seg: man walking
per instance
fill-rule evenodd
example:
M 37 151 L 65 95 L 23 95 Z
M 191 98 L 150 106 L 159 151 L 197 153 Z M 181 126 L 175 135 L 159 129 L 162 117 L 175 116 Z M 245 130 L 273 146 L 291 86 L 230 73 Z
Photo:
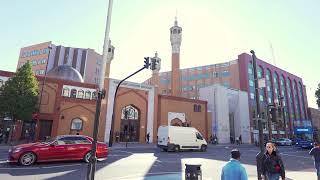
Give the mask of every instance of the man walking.
M 248 180 L 247 174 L 245 169 L 240 163 L 240 151 L 236 149 L 233 149 L 231 152 L 231 158 L 229 162 L 223 167 L 221 176 L 221 180 Z
M 317 171 L 317 174 L 318 180 L 320 180 L 320 148 L 319 144 L 315 143 L 313 148 L 310 150 L 309 155 L 312 155 L 314 158 L 314 164 Z
M 148 145 L 149 143 L 150 135 L 149 131 L 146 136 L 147 142 Z

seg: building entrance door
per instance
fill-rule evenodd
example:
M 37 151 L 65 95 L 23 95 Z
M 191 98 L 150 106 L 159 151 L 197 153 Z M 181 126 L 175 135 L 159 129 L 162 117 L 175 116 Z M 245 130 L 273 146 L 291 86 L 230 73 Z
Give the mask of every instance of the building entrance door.
M 122 109 L 121 119 L 120 134 L 120 141 L 123 142 L 137 142 L 139 141 L 140 125 L 139 110 L 131 105 L 128 105 Z
M 52 126 L 52 121 L 50 120 L 41 120 L 39 121 L 40 123 L 39 140 L 47 140 L 45 139 L 51 136 Z

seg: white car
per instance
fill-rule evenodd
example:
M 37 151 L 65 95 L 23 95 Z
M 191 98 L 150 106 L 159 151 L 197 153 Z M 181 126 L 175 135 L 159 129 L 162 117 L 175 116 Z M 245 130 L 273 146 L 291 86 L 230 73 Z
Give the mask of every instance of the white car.
M 290 146 L 292 145 L 292 140 L 291 140 L 287 138 L 280 138 L 276 140 L 276 143 L 277 145 Z

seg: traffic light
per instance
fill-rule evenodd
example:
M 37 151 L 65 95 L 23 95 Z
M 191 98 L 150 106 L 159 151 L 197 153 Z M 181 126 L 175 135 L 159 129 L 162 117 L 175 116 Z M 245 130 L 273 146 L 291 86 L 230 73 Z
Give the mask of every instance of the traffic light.
M 151 58 L 151 70 L 156 70 L 157 60 L 156 58 Z
M 160 58 L 154 57 L 155 58 L 151 58 L 151 70 L 158 70 L 159 72 L 160 68 Z
M 145 61 L 144 59 L 144 66 L 147 70 L 149 68 L 150 64 L 150 60 L 149 59 L 151 58 L 147 57 L 144 57 Z
M 276 118 L 277 114 L 276 113 L 277 109 L 275 108 L 271 108 L 270 111 L 270 118 L 272 122 L 276 122 L 277 121 Z

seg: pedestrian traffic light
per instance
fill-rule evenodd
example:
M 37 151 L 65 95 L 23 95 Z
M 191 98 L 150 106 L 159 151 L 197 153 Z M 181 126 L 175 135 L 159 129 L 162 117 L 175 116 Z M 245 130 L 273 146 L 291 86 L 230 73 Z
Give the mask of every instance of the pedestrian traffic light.
M 144 59 L 144 66 L 147 70 L 149 68 L 150 64 L 150 58 L 148 57 L 144 57 L 145 61 Z
M 275 108 L 271 108 L 270 111 L 270 118 L 272 122 L 276 122 L 276 118 L 277 114 L 276 113 L 277 109 Z

